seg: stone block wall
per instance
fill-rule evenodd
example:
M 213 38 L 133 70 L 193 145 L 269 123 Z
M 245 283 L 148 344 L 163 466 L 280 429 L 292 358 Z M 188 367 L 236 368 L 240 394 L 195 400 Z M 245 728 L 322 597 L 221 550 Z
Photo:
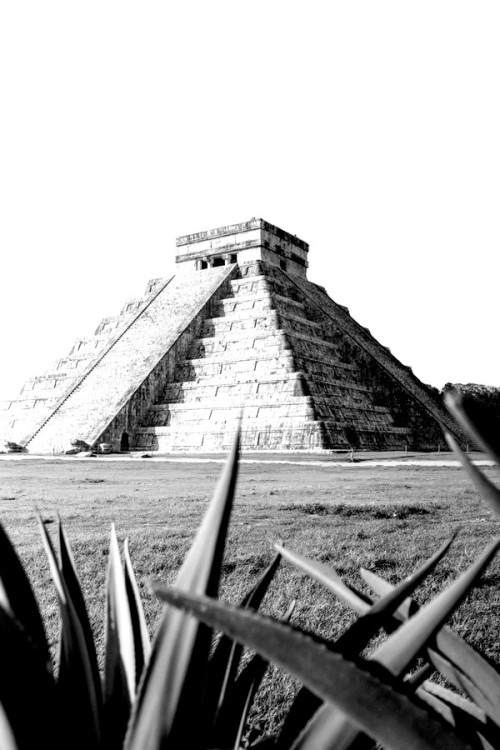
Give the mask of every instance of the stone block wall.
M 370 331 L 359 324 L 350 316 L 346 307 L 339 305 L 329 298 L 324 289 L 304 279 L 288 277 L 289 281 L 304 293 L 307 303 L 316 310 L 317 317 L 322 320 L 322 335 L 329 340 L 341 342 L 341 356 L 348 361 L 356 361 L 361 383 L 371 389 L 374 395 L 375 403 L 387 406 L 392 414 L 395 426 L 402 432 L 407 429 L 406 445 L 417 450 L 435 450 L 439 444 L 443 445 L 441 423 L 463 443 L 465 438 L 460 428 L 430 390 L 418 380 L 409 367 L 403 365 L 382 345 L 371 335 Z
M 240 278 L 230 281 L 231 293 L 213 306 L 213 316 L 207 317 L 200 332 L 184 358 L 179 361 L 159 401 L 148 412 L 143 426 L 135 431 L 136 447 L 170 452 L 226 450 L 233 432 L 242 413 L 242 447 L 249 450 L 301 450 L 365 448 L 403 448 L 407 440 L 409 427 L 395 425 L 389 405 L 376 403 L 371 385 L 360 379 L 357 359 L 345 356 L 342 336 L 324 336 L 324 322 L 321 313 L 279 269 L 261 261 L 240 266 Z
M 167 279 L 156 279 L 150 281 L 143 297 L 127 302 L 118 316 L 103 319 L 92 337 L 77 340 L 68 354 L 51 365 L 46 373 L 29 379 L 25 382 L 17 398 L 0 403 L 0 436 L 18 443 L 24 441 L 51 413 L 68 391 L 72 389 L 81 377 L 97 360 L 111 340 L 115 336 L 125 327 L 139 310 L 147 304 L 152 294 Z
M 155 395 L 155 389 L 165 376 L 168 364 L 164 359 L 165 355 L 190 325 L 200 310 L 235 268 L 212 269 L 212 271 L 196 279 L 178 275 L 153 292 L 147 302 L 109 342 L 96 360 L 80 379 L 26 443 L 29 450 L 35 452 L 64 451 L 72 439 L 80 439 L 90 444 L 102 441 L 111 441 L 126 419 L 121 412 L 132 398 L 127 414 L 136 413 L 150 404 Z M 160 374 L 155 374 L 156 368 L 160 368 Z

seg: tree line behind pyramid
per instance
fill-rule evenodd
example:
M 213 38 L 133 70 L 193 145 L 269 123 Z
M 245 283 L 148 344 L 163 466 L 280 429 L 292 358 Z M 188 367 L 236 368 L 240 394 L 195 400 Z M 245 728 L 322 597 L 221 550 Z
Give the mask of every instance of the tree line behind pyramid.
M 459 428 L 444 409 L 438 392 L 420 381 L 339 304 L 330 299 L 324 288 L 307 279 L 309 246 L 304 241 L 260 219 L 177 238 L 176 275 L 150 281 L 142 298 L 127 302 L 118 316 L 102 320 L 93 336 L 81 340 L 47 372 L 26 382 L 16 400 L 4 402 L 0 414 L 0 434 L 9 449 L 38 454 L 55 454 L 106 445 L 113 451 L 157 451 L 163 453 L 226 452 L 241 417 L 243 451 L 397 450 L 434 450 L 443 443 L 441 424 L 463 441 Z

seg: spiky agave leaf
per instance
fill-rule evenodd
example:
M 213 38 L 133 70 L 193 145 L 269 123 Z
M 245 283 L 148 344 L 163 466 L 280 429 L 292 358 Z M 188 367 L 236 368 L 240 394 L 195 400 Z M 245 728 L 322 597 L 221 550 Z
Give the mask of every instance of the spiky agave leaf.
M 395 675 L 400 675 L 418 652 L 439 629 L 445 621 L 461 603 L 474 585 L 476 581 L 495 555 L 500 545 L 499 537 L 487 547 L 479 558 L 453 583 L 430 602 L 423 607 L 377 649 L 372 658 Z
M 275 544 L 274 547 L 284 558 L 307 573 L 329 590 L 349 606 L 359 615 L 364 615 L 371 609 L 371 602 L 353 587 L 345 583 L 331 566 L 324 563 L 307 558 L 297 553 L 292 551 L 280 544 Z
M 130 556 L 128 539 L 124 540 L 124 550 L 125 570 L 124 568 L 126 590 L 130 613 L 131 617 L 134 640 L 135 664 L 136 670 L 135 681 L 137 687 L 144 668 L 150 658 L 151 646 L 142 604 L 137 583 Z
M 193 613 L 204 622 L 218 628 L 257 651 L 298 678 L 325 701 L 329 701 L 344 711 L 359 728 L 382 743 L 389 750 L 429 750 L 442 749 L 464 750 L 468 746 L 455 735 L 453 730 L 398 690 L 396 684 L 387 684 L 371 669 L 369 664 L 354 663 L 296 628 L 246 610 L 240 610 L 207 597 L 187 593 L 175 588 L 153 585 L 153 591 L 159 598 Z
M 344 657 L 353 657 L 361 652 L 381 627 L 392 630 L 393 614 L 407 597 L 431 573 L 447 551 L 455 536 L 453 536 L 443 546 L 416 571 L 403 581 L 383 598 L 371 606 L 361 599 L 355 590 L 344 583 L 333 569 L 322 563 L 312 560 L 279 546 L 277 548 L 285 558 L 317 580 L 347 603 L 361 615 L 340 637 L 335 644 L 335 648 L 343 653 Z M 314 743 L 322 741 L 318 738 L 328 731 L 328 716 L 332 714 L 332 709 L 328 706 L 319 716 L 316 723 L 312 722 L 309 728 L 305 730 L 306 726 L 321 705 L 321 700 L 304 687 L 298 693 L 286 717 L 277 742 L 278 750 L 288 748 L 301 733 L 310 731 L 313 736 L 310 746 L 304 735 L 296 746 L 314 747 Z M 334 735 L 336 730 L 332 727 L 331 731 Z
M 125 744 L 127 750 L 158 750 L 169 742 L 169 747 L 196 748 L 200 743 L 200 735 L 208 729 L 193 717 L 198 716 L 204 689 L 211 642 L 211 631 L 194 618 L 174 608 L 167 607 L 157 636 L 133 714 Z M 214 497 L 178 575 L 177 584 L 180 588 L 202 594 L 217 595 L 228 525 L 233 502 L 238 468 L 239 430 L 233 442 L 231 452 L 215 491 Z
M 417 689 L 416 693 L 420 700 L 426 703 L 456 728 L 457 732 L 464 738 L 468 738 L 472 745 L 480 747 L 485 750 L 499 746 L 500 738 L 498 727 L 491 723 L 483 711 L 470 701 L 443 687 L 431 682 L 426 682 L 423 686 Z
M 107 587 L 106 610 L 106 634 L 104 680 L 104 727 L 103 731 L 105 747 L 114 750 L 121 748 L 130 714 L 131 707 L 135 694 L 136 678 L 135 655 L 132 620 L 114 523 L 111 531 Z
M 226 694 L 225 700 L 217 717 L 217 722 L 211 738 L 211 747 L 224 748 L 239 748 L 239 742 L 245 727 L 249 711 L 269 664 L 268 660 L 262 658 L 259 654 L 255 654 L 244 667 L 236 678 Z M 296 603 L 293 599 L 284 616 L 283 622 L 289 622 L 295 608 Z
M 213 721 L 214 725 L 211 735 L 211 742 L 213 747 L 221 747 L 223 742 L 232 744 L 232 740 L 227 739 L 230 735 L 227 730 L 228 724 L 227 713 L 234 717 L 234 711 L 235 681 L 243 650 L 243 646 L 222 634 L 209 661 L 207 681 L 207 700 L 205 706 L 208 724 Z M 277 554 L 252 588 L 247 593 L 240 603 L 240 607 L 246 607 L 253 610 L 258 609 L 280 564 L 281 555 Z
M 369 658 L 382 666 L 397 678 L 401 676 L 422 648 L 464 598 L 477 578 L 492 559 L 500 543 L 497 539 L 464 574 L 447 589 L 437 596 L 379 646 Z M 357 739 L 359 731 L 345 711 L 325 705 L 320 708 L 302 733 L 296 747 L 302 750 L 330 749 L 343 750 L 350 747 Z M 402 583 L 375 605 L 382 606 L 385 601 L 390 600 L 396 607 L 412 590 L 412 583 L 420 581 L 432 564 L 425 564 L 421 570 Z M 335 646 L 341 647 L 339 639 Z M 437 557 L 445 553 L 440 550 Z
M 0 705 L 0 747 L 4 750 L 19 750 L 19 746 L 17 744 L 9 721 L 1 704 Z
M 477 704 L 481 706 L 496 723 L 500 725 L 500 676 L 492 666 L 472 647 L 445 624 L 436 634 L 435 641 L 437 653 L 433 648 L 427 648 L 428 655 L 436 668 L 459 689 L 469 695 Z M 371 571 L 367 576 L 365 571 L 364 576 L 369 584 L 381 597 L 395 586 Z M 412 602 L 415 611 L 420 609 L 416 602 Z
M 60 750 L 68 746 L 66 731 L 68 727 L 65 715 L 60 713 L 54 679 L 46 664 L 43 654 L 26 636 L 25 632 L 11 614 L 0 605 L 0 660 L 2 675 L 0 682 L 0 705 L 3 710 L 3 719 L 0 727 L 1 747 L 8 746 L 9 730 L 19 750 L 30 750 L 34 747 L 45 747 Z
M 363 615 L 351 625 L 348 629 L 336 642 L 336 646 L 346 656 L 358 654 L 363 650 L 371 639 L 401 605 L 425 579 L 432 572 L 448 550 L 454 538 L 454 534 L 432 557 L 425 561 L 421 567 L 405 579 L 387 595 L 367 609 Z M 299 555 L 280 548 L 283 554 L 296 565 L 334 592 L 339 590 L 338 577 L 334 572 L 333 578 L 328 578 L 322 564 Z M 318 572 L 318 565 L 322 566 Z
M 219 750 L 228 750 L 232 748 L 239 750 L 241 737 L 245 727 L 249 711 L 256 693 L 267 669 L 269 662 L 256 653 L 242 669 L 227 695 L 221 710 L 217 717 L 217 722 L 210 736 L 208 747 L 215 748 Z
M 71 596 L 64 576 L 59 566 L 53 546 L 42 520 L 39 515 L 39 524 L 51 574 L 56 590 L 61 617 L 61 629 L 59 645 L 59 665 L 57 686 L 61 708 L 61 713 L 71 730 L 71 746 L 76 749 L 91 750 L 99 747 L 101 736 L 101 713 L 100 694 L 96 691 L 92 663 L 92 656 L 89 652 L 84 630 Z
M 38 650 L 48 669 L 52 669 L 51 661 L 42 618 L 30 583 L 23 566 L 2 524 L 0 522 L 0 605 L 16 619 L 24 630 L 26 635 L 32 642 L 34 646 Z
M 89 660 L 92 671 L 93 686 L 97 699 L 98 705 L 102 706 L 102 698 L 101 683 L 94 640 L 89 618 L 82 591 L 81 583 L 77 572 L 71 547 L 61 520 L 59 517 L 58 527 L 60 554 L 60 570 L 66 585 L 84 635 Z
M 440 684 L 426 680 L 418 690 L 422 693 L 427 693 L 437 697 L 442 701 L 452 706 L 457 707 L 483 724 L 487 721 L 485 713 L 471 701 L 454 692 Z

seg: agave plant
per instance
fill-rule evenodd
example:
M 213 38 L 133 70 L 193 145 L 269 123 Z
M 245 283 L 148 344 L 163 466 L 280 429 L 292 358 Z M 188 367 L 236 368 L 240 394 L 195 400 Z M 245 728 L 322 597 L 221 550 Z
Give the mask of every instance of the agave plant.
M 375 594 L 370 598 L 343 582 L 334 569 L 277 545 L 277 551 L 290 562 L 308 574 L 351 607 L 359 618 L 335 641 L 327 641 L 291 625 L 221 602 L 214 598 L 155 583 L 151 588 L 160 599 L 195 615 L 200 620 L 253 649 L 297 678 L 303 685 L 290 709 L 278 736 L 268 739 L 267 744 L 279 750 L 342 750 L 346 748 L 371 748 L 375 743 L 397 750 L 403 747 L 418 750 L 442 748 L 500 748 L 500 675 L 473 649 L 444 624 L 470 591 L 499 548 L 500 539 L 494 539 L 470 568 L 448 587 L 421 608 L 411 598 L 416 587 L 432 572 L 451 544 L 452 539 L 415 573 L 395 587 L 374 573 L 362 570 L 362 575 Z M 500 513 L 500 490 L 468 459 L 451 435 L 446 434 L 447 440 L 483 497 L 496 511 Z M 477 426 L 458 394 L 448 394 L 447 403 L 454 416 L 483 449 L 500 465 L 499 451 Z M 382 628 L 388 636 L 367 656 L 365 652 L 368 643 Z M 446 681 L 447 686 L 428 679 L 435 671 Z
M 40 517 L 40 528 L 59 604 L 61 623 L 57 664 L 53 670 L 41 615 L 24 568 L 7 536 L 0 525 L 0 655 L 3 673 L 0 682 L 0 749 L 23 750 L 41 747 L 89 750 L 96 748 L 142 750 L 164 747 L 231 747 L 238 744 L 247 711 L 265 670 L 266 662 L 256 655 L 239 674 L 242 648 L 223 636 L 213 650 L 211 630 L 189 615 L 168 606 L 151 647 L 128 546 L 125 540 L 122 565 L 115 528 L 111 530 L 106 600 L 105 655 L 102 680 L 99 671 L 94 640 L 75 564 L 63 524 L 59 521 L 59 556 Z M 226 536 L 234 495 L 238 466 L 238 435 L 206 515 L 176 580 L 178 587 L 200 595 L 217 596 Z M 278 553 L 252 590 L 242 599 L 241 608 L 258 609 L 281 560 Z
M 217 600 L 225 544 L 236 485 L 239 446 L 237 437 L 202 524 L 173 587 L 151 582 L 151 590 L 168 605 L 151 646 L 127 543 L 123 550 L 123 566 L 114 526 L 111 533 L 106 599 L 105 656 L 102 678 L 99 672 L 94 641 L 76 567 L 63 524 L 59 522 L 59 554 L 40 519 L 40 527 L 58 599 L 61 617 L 58 662 L 53 670 L 42 619 L 25 571 L 4 530 L 0 527 L 0 649 L 2 676 L 0 680 L 0 749 L 21 750 L 38 747 L 91 749 L 158 750 L 165 748 L 236 750 L 242 747 L 283 750 L 318 750 L 373 747 L 376 742 L 387 748 L 500 748 L 500 675 L 445 624 L 497 552 L 500 540 L 493 540 L 473 565 L 446 589 L 420 608 L 412 598 L 415 590 L 433 571 L 448 551 L 452 538 L 409 577 L 396 586 L 370 571 L 361 571 L 374 596 L 368 596 L 342 581 L 334 569 L 276 544 L 276 557 L 237 608 Z M 352 608 L 359 618 L 334 641 L 328 641 L 290 624 L 293 603 L 281 622 L 256 613 L 282 558 L 299 568 Z M 299 679 L 302 685 L 277 735 L 252 741 L 244 735 L 248 711 L 270 660 Z M 484 498 L 499 512 L 500 492 L 448 436 L 448 441 Z M 457 396 L 448 396 L 449 407 L 470 433 L 478 432 Z M 381 630 L 388 635 L 371 651 L 366 647 Z M 242 668 L 243 644 L 256 652 Z M 223 633 L 214 648 L 212 627 Z M 498 462 L 498 451 L 488 443 L 485 447 Z M 445 679 L 438 683 L 429 679 L 435 671 Z

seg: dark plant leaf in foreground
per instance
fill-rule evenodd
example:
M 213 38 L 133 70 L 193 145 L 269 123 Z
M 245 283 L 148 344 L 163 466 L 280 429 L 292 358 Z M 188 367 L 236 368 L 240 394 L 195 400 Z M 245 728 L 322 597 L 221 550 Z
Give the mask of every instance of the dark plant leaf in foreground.
M 90 665 L 92 672 L 93 688 L 100 707 L 102 703 L 102 698 L 101 683 L 94 640 L 89 618 L 83 595 L 80 581 L 77 572 L 71 548 L 62 524 L 61 519 L 59 519 L 58 532 L 59 530 L 59 542 L 61 559 L 60 568 L 62 577 L 67 587 L 70 598 L 74 606 L 76 614 L 84 635 Z
M 477 578 L 489 563 L 500 544 L 500 540 L 496 540 L 483 553 L 473 565 L 461 576 L 420 610 L 381 644 L 370 657 L 396 677 L 401 677 L 422 648 L 465 597 Z M 302 734 L 298 746 L 302 750 L 315 750 L 322 747 L 334 747 L 339 750 L 348 749 L 358 736 L 359 730 L 349 716 L 339 707 L 332 707 L 325 705 L 319 709 Z M 398 586 L 375 605 L 382 606 L 389 598 L 395 604 L 408 594 L 412 589 L 412 583 L 422 577 L 428 565 L 424 565 L 422 569 Z M 330 745 L 324 745 L 325 738 L 329 738 Z
M 2 524 L 0 524 L 0 604 L 16 618 L 33 644 L 40 652 L 41 657 L 45 662 L 48 668 L 51 669 L 51 662 L 43 623 L 37 603 L 23 566 Z
M 62 716 L 71 728 L 72 749 L 92 750 L 99 747 L 101 736 L 101 713 L 100 694 L 96 693 L 91 656 L 88 651 L 85 633 L 72 600 L 64 577 L 58 565 L 54 548 L 40 516 L 39 523 L 52 577 L 56 590 L 61 617 L 61 631 L 59 647 L 59 665 L 57 685 Z
M 477 747 L 485 750 L 500 747 L 500 731 L 474 703 L 438 684 L 429 681 L 417 690 L 418 697 L 429 705 L 455 727 L 460 736 L 468 739 L 472 747 Z
M 167 607 L 154 644 L 151 656 L 124 746 L 129 750 L 157 750 L 162 746 L 196 748 L 200 743 L 200 736 L 208 731 L 205 721 L 199 722 L 211 644 L 211 630 L 187 614 L 174 608 Z M 217 595 L 225 543 L 234 496 L 238 467 L 239 431 L 235 437 L 230 455 L 217 485 L 213 499 L 178 575 L 177 584 L 180 588 L 202 594 Z
M 394 675 L 400 675 L 418 652 L 437 631 L 463 600 L 496 553 L 500 544 L 499 538 L 489 545 L 475 562 L 453 583 L 422 608 L 401 627 L 386 640 L 375 652 L 372 657 L 376 661 L 381 664 Z
M 218 715 L 211 746 L 219 748 L 239 748 L 238 742 L 243 733 L 251 704 L 267 669 L 269 662 L 256 653 L 244 667 L 226 694 L 226 698 Z M 293 600 L 285 614 L 283 621 L 288 622 L 292 615 L 297 601 Z
M 500 676 L 484 658 L 445 624 L 436 634 L 435 638 L 436 646 L 439 651 L 438 657 L 442 660 L 434 666 L 441 672 L 443 668 L 442 659 L 443 655 L 449 666 L 442 674 L 459 689 L 463 691 L 482 706 L 487 706 L 486 711 L 500 724 Z M 373 572 L 368 579 L 369 584 L 379 595 L 383 595 L 395 586 Z M 433 660 L 434 650 L 427 648 L 429 655 Z M 418 610 L 419 606 L 413 601 L 414 607 Z
M 151 646 L 141 599 L 129 552 L 128 539 L 124 540 L 124 555 L 125 567 L 124 571 L 127 597 L 132 623 L 134 642 L 136 677 L 136 687 L 137 687 L 144 668 L 148 661 L 151 650 Z
M 277 547 L 287 559 L 345 600 L 359 612 L 364 612 L 336 641 L 335 646 L 345 657 L 351 658 L 362 652 L 374 635 L 383 627 L 390 629 L 389 624 L 394 612 L 403 602 L 432 571 L 446 553 L 454 537 L 452 537 L 429 559 L 416 571 L 374 604 L 367 609 L 361 601 L 356 600 L 354 592 L 343 583 L 333 569 L 283 548 Z M 304 732 L 299 747 L 314 747 L 328 731 L 329 716 L 334 710 L 328 707 L 318 715 L 317 722 L 312 718 L 315 712 L 319 709 L 321 702 L 317 696 L 311 693 L 304 687 L 298 693 L 286 717 L 277 742 L 278 750 L 288 748 L 299 734 Z M 331 732 L 335 741 L 340 747 L 341 737 L 335 738 L 336 727 L 342 724 L 335 717 Z M 307 734 L 311 732 L 311 740 L 306 740 Z M 306 724 L 312 720 L 307 729 Z
M 207 682 L 207 699 L 205 708 L 208 722 L 215 716 L 215 724 L 211 740 L 214 747 L 219 747 L 221 730 L 225 735 L 224 726 L 227 720 L 219 718 L 221 713 L 226 716 L 228 708 L 224 706 L 226 697 L 229 690 L 229 705 L 233 700 L 233 687 L 244 647 L 222 634 L 212 655 L 209 664 Z M 240 606 L 255 610 L 259 607 L 280 564 L 281 555 L 277 554 L 256 583 L 241 601 Z
M 39 650 L 29 641 L 17 622 L 0 605 L 0 661 L 2 672 L 0 683 L 0 702 L 13 735 L 20 750 L 35 747 L 57 748 L 61 750 L 66 746 L 67 737 L 63 734 L 68 727 L 65 721 L 66 717 L 58 709 L 56 689 L 54 681 Z
M 221 629 L 232 637 L 239 640 L 290 672 L 324 700 L 332 702 L 348 715 L 358 728 L 379 741 L 389 750 L 435 750 L 436 746 L 443 750 L 464 750 L 467 746 L 440 720 L 435 718 L 419 705 L 400 693 L 395 685 L 386 684 L 369 669 L 346 659 L 341 655 L 317 643 L 309 636 L 292 627 L 244 610 L 239 610 L 206 597 L 191 595 L 176 589 L 154 585 L 152 590 L 159 598 L 188 610 L 208 624 Z
M 136 680 L 135 649 L 132 622 L 124 577 L 114 523 L 111 532 L 107 586 L 106 609 L 106 636 L 104 678 L 104 723 L 103 734 L 105 747 L 110 750 L 119 750 L 122 746 L 130 714 L 130 710 L 135 694 Z

